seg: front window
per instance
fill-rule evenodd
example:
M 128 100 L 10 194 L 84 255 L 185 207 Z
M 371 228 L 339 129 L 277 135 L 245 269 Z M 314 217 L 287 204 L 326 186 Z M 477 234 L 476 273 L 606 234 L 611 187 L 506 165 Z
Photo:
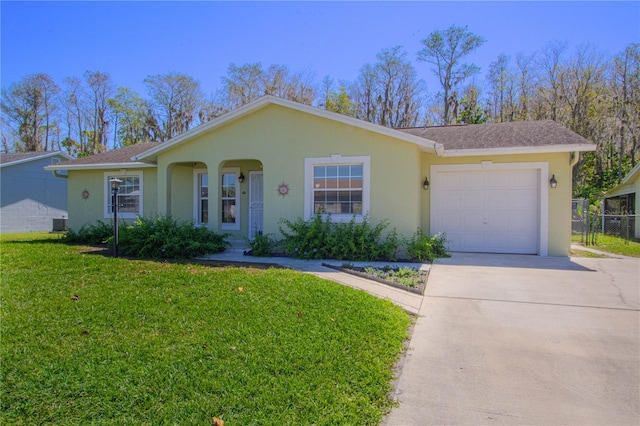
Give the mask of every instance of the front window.
M 208 194 L 209 196 L 208 187 L 208 173 L 200 173 L 197 175 L 198 183 L 197 182 L 198 189 L 198 193 L 197 222 L 200 224 L 208 224 Z
M 343 165 L 319 165 L 313 166 L 314 184 L 314 206 L 313 210 L 315 214 L 339 214 L 362 215 L 363 185 L 363 164 L 345 164 Z
M 105 218 L 109 218 L 113 217 L 113 192 L 111 188 L 111 179 L 116 178 L 122 181 L 120 184 L 117 197 L 118 211 L 119 216 L 123 218 L 134 218 L 143 214 L 142 205 L 142 173 L 136 173 L 124 175 L 111 174 L 105 173 Z
M 222 230 L 238 230 L 240 225 L 239 216 L 239 202 L 238 171 L 234 169 L 224 169 L 221 180 L 221 214 Z
M 348 221 L 355 217 L 358 222 L 369 212 L 369 190 L 370 156 L 344 157 L 337 155 L 333 155 L 330 157 L 305 159 L 305 216 L 308 220 L 315 214 L 330 214 L 335 221 Z

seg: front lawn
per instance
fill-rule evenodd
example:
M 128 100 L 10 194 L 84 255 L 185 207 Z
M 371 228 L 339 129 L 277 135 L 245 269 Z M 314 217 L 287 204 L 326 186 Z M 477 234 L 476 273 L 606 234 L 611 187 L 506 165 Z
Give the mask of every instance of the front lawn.
M 1 255 L 0 371 L 1 375 L 0 424 L 211 424 L 214 416 L 225 421 L 225 426 L 260 424 L 377 424 L 393 405 L 389 399 L 393 368 L 408 332 L 411 317 L 395 305 L 349 288 L 302 273 L 278 269 L 263 270 L 116 259 L 88 253 L 88 247 L 63 245 L 47 234 L 2 236 Z

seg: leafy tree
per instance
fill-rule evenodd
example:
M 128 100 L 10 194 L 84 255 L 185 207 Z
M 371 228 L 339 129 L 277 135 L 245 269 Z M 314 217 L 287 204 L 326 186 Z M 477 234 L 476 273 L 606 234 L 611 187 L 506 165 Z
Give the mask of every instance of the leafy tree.
M 485 43 L 485 39 L 469 31 L 467 26 L 459 27 L 454 25 L 443 31 L 439 30 L 432 33 L 422 41 L 424 48 L 418 52 L 417 56 L 419 61 L 427 62 L 435 66 L 432 70 L 438 78 L 443 90 L 443 112 L 442 121 L 447 125 L 456 119 L 449 113 L 451 103 L 450 94 L 457 88 L 459 84 L 471 76 L 479 72 L 479 67 L 473 64 L 462 63 L 463 58 Z
M 458 117 L 458 123 L 473 124 L 481 124 L 486 122 L 487 120 L 484 114 L 483 108 L 479 104 L 479 94 L 478 89 L 474 86 L 469 86 L 465 91 L 460 103 L 462 108 Z
M 149 108 L 146 102 L 140 97 L 138 93 L 128 88 L 123 87 L 119 87 L 114 97 L 108 100 L 110 106 L 114 114 L 115 128 L 115 135 L 114 146 L 127 146 L 152 140 L 151 134 L 152 130 L 148 127 L 149 119 Z

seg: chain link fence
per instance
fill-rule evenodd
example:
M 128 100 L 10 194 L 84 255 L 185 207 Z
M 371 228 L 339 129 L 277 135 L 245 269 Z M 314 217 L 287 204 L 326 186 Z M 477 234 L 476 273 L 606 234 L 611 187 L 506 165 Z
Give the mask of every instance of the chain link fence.
M 640 220 L 637 214 L 611 214 L 605 210 L 594 208 L 590 209 L 588 200 L 582 199 L 574 199 L 572 202 L 572 235 L 581 235 L 581 242 L 587 245 L 591 245 L 596 244 L 598 233 L 619 237 L 629 241 L 633 240 L 636 220 Z

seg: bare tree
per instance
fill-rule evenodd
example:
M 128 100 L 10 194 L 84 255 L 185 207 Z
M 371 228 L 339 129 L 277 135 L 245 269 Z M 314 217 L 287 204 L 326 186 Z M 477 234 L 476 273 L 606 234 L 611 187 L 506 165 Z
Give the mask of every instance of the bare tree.
M 196 80 L 189 76 L 175 72 L 167 74 L 147 77 L 144 81 L 151 98 L 150 103 L 152 110 L 150 124 L 155 120 L 160 129 L 159 140 L 166 141 L 177 135 L 190 129 L 204 100 L 200 85 Z
M 1 110 L 14 135 L 18 144 L 17 149 L 24 151 L 37 151 L 49 149 L 49 136 L 55 107 L 52 100 L 59 91 L 59 88 L 47 74 L 36 74 L 25 77 L 18 83 L 12 84 L 8 90 L 2 90 Z
M 407 54 L 400 45 L 382 50 L 377 56 L 378 61 L 373 65 L 367 64 L 361 68 L 358 78 L 351 88 L 351 97 L 355 102 L 357 109 L 356 116 L 365 120 L 388 127 L 407 127 L 414 126 L 418 121 L 422 105 L 421 100 L 424 90 L 424 83 L 418 79 L 414 68 L 406 58 Z
M 463 58 L 482 45 L 485 39 L 469 31 L 467 26 L 460 27 L 454 25 L 443 31 L 435 31 L 422 41 L 424 48 L 418 52 L 417 56 L 419 61 L 427 62 L 435 66 L 432 70 L 438 78 L 443 90 L 444 107 L 442 120 L 447 125 L 456 119 L 449 114 L 451 92 L 457 88 L 459 84 L 480 70 L 478 66 L 462 62 Z
M 91 119 L 91 129 L 89 149 L 90 153 L 98 153 L 107 150 L 108 136 L 107 131 L 108 123 L 107 118 L 109 107 L 108 99 L 113 95 L 114 88 L 109 74 L 98 72 L 86 71 L 84 75 L 86 83 L 88 88 L 89 100 L 92 106 L 92 112 L 89 116 Z

